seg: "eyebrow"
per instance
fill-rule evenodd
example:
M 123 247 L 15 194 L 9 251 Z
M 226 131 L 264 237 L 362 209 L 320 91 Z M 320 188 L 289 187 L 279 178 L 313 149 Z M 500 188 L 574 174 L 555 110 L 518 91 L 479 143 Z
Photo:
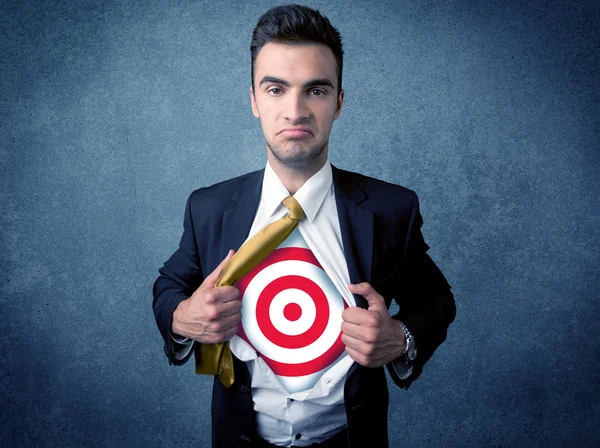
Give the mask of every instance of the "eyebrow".
M 318 86 L 327 86 L 333 89 L 334 86 L 330 80 L 326 78 L 319 79 L 314 79 L 307 82 L 303 85 L 303 88 L 306 88 Z M 258 85 L 261 86 L 266 83 L 273 83 L 278 84 L 287 87 L 291 86 L 289 82 L 279 78 L 271 76 L 264 76 Z

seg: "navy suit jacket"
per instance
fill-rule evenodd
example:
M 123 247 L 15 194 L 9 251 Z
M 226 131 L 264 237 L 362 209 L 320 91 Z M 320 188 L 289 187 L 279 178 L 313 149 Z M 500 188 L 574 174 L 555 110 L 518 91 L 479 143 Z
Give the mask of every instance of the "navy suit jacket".
M 402 321 L 415 337 L 418 354 L 411 377 L 401 380 L 391 366 L 387 366 L 393 380 L 400 388 L 407 388 L 421 374 L 423 366 L 446 337 L 448 327 L 455 317 L 455 304 L 450 285 L 426 252 L 429 248 L 424 241 L 421 231 L 422 222 L 417 195 L 407 188 L 338 168 L 332 164 L 333 183 L 345 257 L 351 283 L 369 282 L 377 292 L 383 296 L 388 307 L 394 298 L 401 310 L 393 317 Z M 189 358 L 179 361 L 173 358 L 170 330 L 173 311 L 182 300 L 190 296 L 225 257 L 229 249 L 238 249 L 248 236 L 259 204 L 264 170 L 262 169 L 194 191 L 187 200 L 184 221 L 184 230 L 178 250 L 165 263 L 153 288 L 153 308 L 158 326 L 165 342 L 164 351 L 171 364 L 184 364 Z M 346 378 L 344 393 L 350 447 L 388 447 L 387 427 L 388 391 L 383 367 L 367 368 L 354 363 Z M 213 447 L 245 447 L 253 436 L 255 424 L 249 373 L 245 364 L 234 357 L 235 383 L 229 388 L 224 388 L 216 376 L 213 385 L 212 418 Z M 367 303 L 363 297 L 354 295 L 357 305 L 366 309 Z

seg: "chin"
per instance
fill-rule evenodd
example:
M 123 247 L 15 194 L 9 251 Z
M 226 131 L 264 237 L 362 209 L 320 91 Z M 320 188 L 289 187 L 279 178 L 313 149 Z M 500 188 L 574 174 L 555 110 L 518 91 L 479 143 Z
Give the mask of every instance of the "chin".
M 294 153 L 284 152 L 282 153 L 278 151 L 273 153 L 276 159 L 283 165 L 287 167 L 297 169 L 304 168 L 310 166 L 316 162 L 319 158 L 323 150 L 319 151 L 315 151 L 298 153 L 299 152 Z

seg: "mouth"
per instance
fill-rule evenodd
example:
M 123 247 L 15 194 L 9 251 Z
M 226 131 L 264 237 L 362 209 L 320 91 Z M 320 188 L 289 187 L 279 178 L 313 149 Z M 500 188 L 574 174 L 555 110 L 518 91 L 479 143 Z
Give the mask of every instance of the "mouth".
M 280 133 L 282 135 L 289 138 L 305 138 L 313 136 L 312 131 L 308 128 L 301 127 L 299 128 L 290 128 L 282 130 Z

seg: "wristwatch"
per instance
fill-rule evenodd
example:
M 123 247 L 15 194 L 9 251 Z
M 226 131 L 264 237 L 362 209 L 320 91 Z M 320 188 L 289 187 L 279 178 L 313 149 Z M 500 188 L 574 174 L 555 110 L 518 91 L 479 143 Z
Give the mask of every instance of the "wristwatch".
M 398 320 L 398 324 L 399 323 L 403 329 L 406 337 L 405 349 L 403 354 L 406 364 L 412 364 L 415 360 L 417 355 L 417 351 L 415 341 L 413 335 L 409 331 L 407 327 L 402 322 Z

